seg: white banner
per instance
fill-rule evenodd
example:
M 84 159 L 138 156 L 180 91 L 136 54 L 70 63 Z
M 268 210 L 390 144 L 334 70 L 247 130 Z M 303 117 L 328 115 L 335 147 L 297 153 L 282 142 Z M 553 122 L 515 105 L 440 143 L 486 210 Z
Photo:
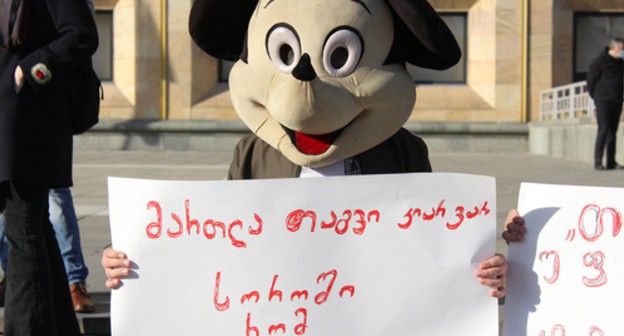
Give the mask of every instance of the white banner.
M 624 189 L 526 184 L 522 184 L 520 192 L 518 210 L 525 219 L 528 232 L 524 242 L 510 245 L 508 261 L 510 265 L 507 296 L 505 306 L 504 335 L 562 336 L 566 335 L 593 336 L 624 335 L 624 326 L 620 320 L 620 307 L 624 299 L 624 248 L 621 231 L 622 221 L 620 210 L 624 208 Z
M 489 296 L 489 289 L 480 284 L 473 273 L 480 262 L 495 254 L 495 179 L 487 177 L 453 174 L 402 174 L 321 178 L 237 181 L 157 181 L 109 178 L 110 215 L 113 247 L 126 253 L 135 263 L 135 273 L 112 296 L 112 331 L 114 336 L 159 335 L 217 335 L 221 336 L 302 335 L 344 336 L 419 335 L 498 335 L 497 300 Z

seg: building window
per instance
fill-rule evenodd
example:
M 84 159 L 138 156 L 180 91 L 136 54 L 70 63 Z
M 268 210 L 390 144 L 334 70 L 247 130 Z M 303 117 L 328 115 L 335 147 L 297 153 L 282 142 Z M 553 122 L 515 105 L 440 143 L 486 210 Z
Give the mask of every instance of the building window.
M 586 80 L 586 75 L 592 60 L 605 50 L 608 45 L 611 38 L 616 37 L 620 37 L 624 38 L 624 13 L 582 13 L 576 12 L 574 18 L 574 59 L 573 64 L 574 78 L 574 82 Z
M 98 10 L 96 13 L 95 19 L 98 31 L 99 43 L 98 49 L 92 58 L 94 70 L 102 81 L 109 81 L 113 80 L 113 12 L 109 10 Z
M 467 13 L 440 13 L 440 15 L 452 32 L 462 52 L 462 56 L 458 64 L 444 71 L 440 71 L 418 67 L 408 64 L 407 69 L 416 83 L 423 84 L 462 84 L 466 83 L 467 60 L 466 56 L 467 52 Z

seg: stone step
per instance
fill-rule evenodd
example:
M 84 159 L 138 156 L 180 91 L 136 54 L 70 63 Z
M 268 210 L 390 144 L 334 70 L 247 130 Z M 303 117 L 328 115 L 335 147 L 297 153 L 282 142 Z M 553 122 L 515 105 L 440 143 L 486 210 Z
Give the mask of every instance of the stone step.
M 86 314 L 77 313 L 78 320 L 84 336 L 108 336 L 111 334 L 110 323 L 110 293 L 89 293 L 96 303 L 95 312 Z
M 187 121 L 129 120 L 103 120 L 91 130 L 75 137 L 74 146 L 76 150 L 130 150 L 221 151 L 231 152 L 241 136 L 250 132 L 241 121 L 213 121 L 201 120 Z M 403 126 L 422 137 L 427 144 L 431 152 L 505 152 L 522 153 L 528 150 L 528 127 L 525 123 L 503 122 L 420 122 L 410 121 Z

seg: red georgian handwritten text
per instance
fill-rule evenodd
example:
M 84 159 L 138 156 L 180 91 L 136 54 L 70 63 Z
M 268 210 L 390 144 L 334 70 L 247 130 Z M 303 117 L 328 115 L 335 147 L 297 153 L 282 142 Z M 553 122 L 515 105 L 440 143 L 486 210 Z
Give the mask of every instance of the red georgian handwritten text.
M 549 277 L 544 276 L 545 281 L 550 284 L 554 284 L 558 280 L 560 271 L 560 261 L 559 254 L 555 251 L 544 251 L 539 254 L 539 260 L 543 262 L 547 259 L 552 259 L 552 275 Z
M 572 228 L 567 232 L 565 240 L 569 242 L 573 242 L 576 236 L 577 230 L 584 241 L 594 244 L 598 244 L 604 236 L 605 227 L 611 226 L 611 236 L 614 238 L 618 237 L 621 231 L 623 222 L 621 213 L 616 208 L 608 207 L 603 208 L 596 204 L 591 203 L 583 207 L 580 213 L 576 228 Z M 581 261 L 591 274 L 582 276 L 582 281 L 583 285 L 589 288 L 593 288 L 605 286 L 608 282 L 607 270 L 605 266 L 606 259 L 606 255 L 603 251 L 599 250 L 595 252 L 588 252 L 584 254 Z M 560 271 L 561 256 L 556 250 L 545 250 L 538 254 L 538 258 L 540 262 L 552 262 L 552 270 L 551 274 L 544 275 L 543 278 L 548 284 L 552 285 L 556 283 L 560 275 Z
M 586 241 L 593 242 L 600 238 L 604 230 L 605 221 L 610 221 L 612 228 L 612 236 L 617 238 L 622 226 L 622 217 L 619 211 L 613 208 L 609 207 L 602 209 L 597 204 L 589 204 L 582 209 L 578 224 L 578 228 L 581 235 Z M 590 221 L 595 228 L 595 232 L 588 232 L 586 226 L 586 221 Z
M 337 270 L 333 269 L 329 271 L 320 273 L 315 280 L 319 288 L 311 289 L 303 289 L 295 290 L 286 295 L 279 285 L 280 275 L 276 273 L 272 279 L 270 289 L 263 295 L 260 290 L 252 290 L 242 294 L 239 301 L 241 306 L 253 304 L 258 304 L 264 297 L 267 303 L 272 303 L 279 304 L 287 301 L 292 302 L 309 302 L 311 297 L 314 305 L 321 306 L 325 304 L 331 299 L 340 300 L 354 297 L 356 289 L 354 285 L 348 284 L 341 287 L 337 292 L 334 290 L 339 274 Z M 215 276 L 215 285 L 213 293 L 213 303 L 214 307 L 217 312 L 225 312 L 231 309 L 230 296 L 221 293 L 222 273 L 218 271 Z M 308 325 L 308 310 L 305 308 L 297 308 L 294 313 L 296 317 L 299 317 L 301 322 L 292 327 L 293 332 L 297 335 L 303 335 L 307 331 Z M 260 336 L 261 334 L 259 327 L 253 324 L 251 313 L 247 313 L 245 324 L 246 335 Z M 280 332 L 284 334 L 287 333 L 288 327 L 285 323 L 276 323 L 268 326 L 267 334 L 270 335 Z M 313 297 L 309 294 L 314 293 Z
M 397 224 L 400 229 L 408 230 L 419 217 L 424 222 L 430 222 L 438 218 L 445 219 L 447 214 L 447 210 L 445 206 L 446 200 L 442 199 L 437 206 L 429 209 L 415 208 L 411 208 L 404 213 L 405 222 Z M 485 201 L 482 205 L 468 208 L 460 205 L 455 208 L 453 221 L 445 223 L 448 230 L 456 230 L 467 220 L 471 220 L 479 216 L 486 216 L 490 214 L 489 202 Z
M 587 277 L 583 277 L 583 283 L 588 287 L 601 287 L 607 283 L 607 276 L 605 271 L 603 267 L 605 259 L 604 253 L 600 251 L 593 253 L 586 253 L 584 256 L 584 262 L 585 266 L 589 267 L 593 267 L 599 274 L 595 277 L 591 278 Z
M 330 211 L 330 215 L 331 219 L 321 221 L 319 226 L 321 230 L 333 230 L 336 234 L 341 235 L 347 234 L 350 228 L 355 235 L 363 235 L 371 222 L 379 223 L 380 219 L 380 213 L 377 209 L 366 212 L 361 209 L 350 210 L 350 209 L 343 210 L 339 219 L 336 211 Z M 316 211 L 309 210 L 297 209 L 289 213 L 286 218 L 286 228 L 291 232 L 298 232 L 304 224 L 304 222 L 310 224 L 310 232 L 314 233 L 317 230 L 318 218 Z
M 540 330 L 538 336 L 565 336 L 566 334 L 566 330 L 564 326 L 560 324 L 556 324 L 556 325 L 552 327 L 549 334 L 547 335 L 545 330 Z M 595 326 L 591 326 L 588 331 L 588 332 L 587 336 L 604 336 L 604 332 L 599 327 Z
M 548 336 L 564 336 L 566 335 L 566 331 L 564 327 L 560 324 L 557 324 L 551 328 L 550 333 Z M 547 336 L 546 333 L 546 331 L 542 330 L 539 332 L 539 336 Z
M 176 239 L 185 236 L 199 236 L 203 235 L 208 240 L 220 239 L 227 240 L 236 248 L 246 248 L 248 243 L 236 237 L 245 234 L 245 227 L 247 227 L 247 235 L 252 236 L 257 236 L 261 234 L 263 229 L 263 220 L 258 214 L 254 214 L 254 219 L 255 223 L 252 225 L 245 225 L 241 219 L 235 219 L 227 224 L 225 222 L 213 219 L 206 219 L 201 221 L 191 216 L 191 205 L 188 199 L 184 202 L 184 217 L 174 212 L 169 213 L 173 222 L 165 223 L 163 220 L 163 210 L 161 204 L 156 201 L 151 201 L 147 203 L 147 211 L 155 211 L 156 217 L 156 221 L 149 223 L 146 227 L 146 234 L 149 239 L 160 239 L 163 235 L 163 228 L 166 227 L 166 236 L 172 239 Z

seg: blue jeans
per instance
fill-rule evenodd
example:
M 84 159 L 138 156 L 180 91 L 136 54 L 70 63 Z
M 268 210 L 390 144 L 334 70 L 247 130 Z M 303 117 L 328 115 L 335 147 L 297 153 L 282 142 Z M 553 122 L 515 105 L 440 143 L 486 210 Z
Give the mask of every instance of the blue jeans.
M 49 218 L 54 230 L 62 256 L 68 279 L 69 284 L 78 283 L 85 283 L 88 275 L 88 269 L 84 261 L 81 245 L 79 229 L 71 192 L 69 188 L 49 189 Z M 0 215 L 0 257 L 0 262 L 3 270 L 6 272 L 7 266 L 7 261 L 8 241 L 4 232 L 4 216 Z

